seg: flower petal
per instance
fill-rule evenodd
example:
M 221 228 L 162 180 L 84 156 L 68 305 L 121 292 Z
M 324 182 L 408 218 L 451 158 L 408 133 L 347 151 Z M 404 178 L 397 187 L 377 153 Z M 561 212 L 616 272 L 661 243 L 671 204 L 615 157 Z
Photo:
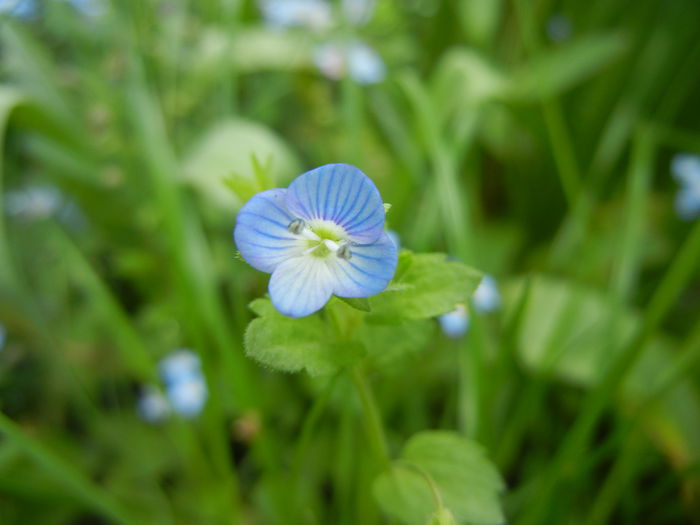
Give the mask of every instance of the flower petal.
M 683 188 L 683 187 L 676 193 L 675 204 L 675 208 L 678 215 L 682 220 L 691 221 L 700 215 L 700 194 L 689 187 Z
M 697 184 L 700 180 L 700 156 L 693 154 L 683 153 L 673 156 L 671 168 L 673 175 L 680 184 Z
M 290 184 L 286 198 L 287 209 L 296 216 L 307 220 L 316 219 L 329 220 L 343 227 L 353 242 L 361 244 L 373 243 L 382 233 L 385 217 L 385 213 L 381 197 L 374 183 L 358 168 L 345 164 L 328 164 L 302 174 Z
M 288 231 L 289 224 L 295 217 L 288 212 L 285 205 L 286 189 L 271 189 L 258 194 L 251 198 L 238 213 L 234 233 L 235 244 L 243 257 L 250 265 L 261 271 L 272 273 L 278 265 L 284 261 L 301 253 L 306 247 L 306 242 Z
M 396 246 L 384 231 L 378 241 L 371 244 L 351 246 L 351 258 L 348 260 L 337 257 L 330 257 L 327 262 L 334 279 L 333 293 L 340 297 L 368 297 L 379 293 L 384 290 L 391 280 L 395 272 L 398 259 Z
M 457 305 L 456 309 L 450 313 L 444 314 L 438 317 L 439 322 L 442 330 L 445 335 L 451 338 L 458 338 L 464 336 L 467 332 L 469 328 L 470 320 L 468 313 L 463 305 Z
M 274 271 L 269 283 L 268 289 L 272 303 L 279 312 L 290 317 L 301 317 L 309 315 L 322 308 L 330 298 L 333 288 L 333 281 L 325 258 L 319 258 L 312 255 L 305 255 L 289 259 L 281 263 Z

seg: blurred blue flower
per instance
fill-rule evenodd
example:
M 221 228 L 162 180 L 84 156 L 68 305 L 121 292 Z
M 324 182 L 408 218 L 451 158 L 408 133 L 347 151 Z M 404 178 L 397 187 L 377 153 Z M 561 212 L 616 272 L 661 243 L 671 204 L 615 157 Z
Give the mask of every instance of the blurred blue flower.
M 5 13 L 18 18 L 27 19 L 32 17 L 36 14 L 37 8 L 36 0 L 0 0 L 0 13 Z
M 167 396 L 174 411 L 182 416 L 186 418 L 192 418 L 198 415 L 202 410 L 207 400 L 208 394 L 206 383 L 202 375 L 196 375 L 186 378 L 184 378 L 171 384 L 166 387 Z
M 159 423 L 165 420 L 170 415 L 171 409 L 168 401 L 159 388 L 153 385 L 148 385 L 143 388 L 138 401 L 137 410 L 140 417 L 148 423 Z
M 385 212 L 381 197 L 373 182 L 358 168 L 345 164 L 329 164 L 309 171 L 296 178 L 287 189 L 272 189 L 258 194 L 246 203 L 238 214 L 234 234 L 235 243 L 243 258 L 256 269 L 272 274 L 268 288 L 272 303 L 279 312 L 290 317 L 300 317 L 312 314 L 324 306 L 333 294 L 342 297 L 367 297 L 383 291 L 393 276 L 397 263 L 397 249 L 384 230 Z
M 7 335 L 6 327 L 4 325 L 0 324 L 0 351 L 3 349 L 6 343 Z
M 496 281 L 492 276 L 487 274 L 482 279 L 473 295 L 472 299 L 474 307 L 479 313 L 488 313 L 496 311 L 501 306 L 501 298 Z
M 193 374 L 201 374 L 201 363 L 200 359 L 196 353 L 189 349 L 179 349 L 174 351 L 160 361 L 159 368 L 160 374 L 164 382 L 168 384 L 190 377 Z
M 673 158 L 671 168 L 674 177 L 680 185 L 675 201 L 675 205 L 676 211 L 679 217 L 684 220 L 692 220 L 700 216 L 700 156 L 689 154 L 678 154 Z
M 8 191 L 5 195 L 5 203 L 6 213 L 11 216 L 21 217 L 27 219 L 44 219 L 56 214 L 61 208 L 64 202 L 61 193 L 53 186 L 40 185 L 36 186 L 31 186 L 21 189 Z
M 205 404 L 208 394 L 205 378 L 202 372 L 200 359 L 196 353 L 188 349 L 179 349 L 162 359 L 159 366 L 160 373 L 166 387 L 167 398 L 173 411 L 188 419 L 200 413 Z
M 572 28 L 570 20 L 565 16 L 561 14 L 555 14 L 550 17 L 547 23 L 547 34 L 551 41 L 558 43 L 564 42 L 570 38 L 572 33 Z
M 104 0 L 64 0 L 68 3 L 78 12 L 87 17 L 95 17 L 100 15 L 104 12 L 105 8 Z
M 378 53 L 371 47 L 359 41 L 353 41 L 347 44 L 343 44 L 330 42 L 322 44 L 316 47 L 313 58 L 317 67 L 325 76 L 334 80 L 339 80 L 347 73 L 354 80 L 360 84 L 367 85 L 378 83 L 384 80 L 386 73 L 386 67 Z
M 372 17 L 374 13 L 376 5 L 376 0 L 342 0 L 341 6 L 345 19 L 350 23 L 354 25 L 359 25 L 366 24 Z
M 484 314 L 493 312 L 500 308 L 501 304 L 501 298 L 496 281 L 491 275 L 484 275 L 472 297 L 472 303 L 475 310 L 479 313 Z M 445 335 L 452 338 L 459 338 L 466 334 L 470 325 L 470 320 L 469 313 L 465 305 L 459 303 L 453 311 L 438 317 L 438 320 Z
M 445 335 L 451 338 L 459 338 L 465 335 L 468 330 L 470 322 L 469 315 L 464 304 L 458 304 L 452 312 L 439 316 L 438 320 L 442 330 Z
M 259 5 L 266 23 L 271 28 L 279 29 L 293 27 L 304 27 L 318 30 L 325 29 L 331 26 L 332 20 L 332 12 L 331 5 L 324 0 L 260 0 Z

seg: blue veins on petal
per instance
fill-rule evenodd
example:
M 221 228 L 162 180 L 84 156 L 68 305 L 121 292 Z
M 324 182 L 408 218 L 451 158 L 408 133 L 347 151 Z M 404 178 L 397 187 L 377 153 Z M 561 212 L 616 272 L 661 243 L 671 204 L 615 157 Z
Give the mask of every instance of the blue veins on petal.
M 273 189 L 257 194 L 244 205 L 238 214 L 234 234 L 234 241 L 242 257 L 253 267 L 263 272 L 270 273 L 282 262 L 293 256 L 300 255 L 306 249 L 306 244 L 303 239 L 289 231 L 289 225 L 296 217 L 288 212 L 286 208 L 286 189 Z
M 255 268 L 272 274 L 268 288 L 273 305 L 283 314 L 292 317 L 302 317 L 313 313 L 323 307 L 333 294 L 342 297 L 368 297 L 384 290 L 395 273 L 397 261 L 397 248 L 384 231 L 385 213 L 381 197 L 373 182 L 357 168 L 346 164 L 329 164 L 304 173 L 292 182 L 288 189 L 268 190 L 253 197 L 239 212 L 234 233 L 235 242 L 243 258 Z
M 285 261 L 274 271 L 270 280 L 268 289 L 272 303 L 279 312 L 290 317 L 302 317 L 311 314 L 323 307 L 330 298 L 333 290 L 333 281 L 325 260 L 315 257 L 302 257 L 292 257 Z
M 297 216 L 307 220 L 319 219 L 330 221 L 343 228 L 352 241 L 358 243 L 372 242 L 378 238 L 383 230 L 385 213 L 380 194 L 372 181 L 357 168 L 346 164 L 328 164 L 304 173 L 291 183 L 287 200 L 288 210 Z

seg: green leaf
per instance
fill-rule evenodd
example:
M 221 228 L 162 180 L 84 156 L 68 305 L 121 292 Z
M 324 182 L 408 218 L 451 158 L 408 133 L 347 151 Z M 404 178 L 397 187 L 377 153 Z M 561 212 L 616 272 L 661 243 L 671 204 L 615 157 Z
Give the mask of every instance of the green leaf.
M 642 319 L 638 313 L 630 309 L 623 312 L 615 326 L 618 330 L 611 334 L 611 317 L 613 313 L 608 297 L 602 292 L 568 281 L 544 275 L 530 277 L 530 288 L 523 310 L 515 343 L 521 362 L 533 372 L 550 374 L 562 381 L 585 388 L 591 387 L 597 383 L 606 365 L 624 347 L 620 343 L 629 339 L 639 328 Z M 647 408 L 642 415 L 645 430 L 656 444 L 679 464 L 691 465 L 700 453 L 700 421 L 691 415 L 700 413 L 700 399 L 692 381 L 681 381 L 652 407 Z M 631 370 L 621 389 L 620 402 L 623 408 L 629 408 L 645 397 L 658 380 L 661 373 L 669 368 L 677 352 L 674 343 L 658 335 L 649 344 L 644 353 Z M 526 280 L 518 279 L 505 283 L 502 288 L 505 314 L 508 318 L 515 314 Z M 611 345 L 611 337 L 615 337 L 619 344 Z
M 347 298 L 339 297 L 339 299 L 354 308 L 361 311 L 366 312 L 371 312 L 371 306 L 368 298 L 364 297 L 360 298 Z
M 392 369 L 385 367 L 398 359 L 415 354 L 424 348 L 432 337 L 436 324 L 430 320 L 413 320 L 398 324 L 377 324 L 370 322 L 363 324 L 358 331 L 358 337 L 367 349 L 370 359 L 378 369 L 384 368 L 388 371 Z
M 372 310 L 372 316 L 376 319 L 404 318 L 411 319 L 421 319 L 433 317 L 452 311 L 456 304 L 466 301 L 476 288 L 482 276 L 481 273 L 461 263 L 447 260 L 445 254 L 414 254 L 402 250 L 395 276 L 386 291 L 369 299 Z
M 440 507 L 434 514 L 429 521 L 427 525 L 457 525 L 457 522 L 454 517 L 450 510 L 444 507 Z
M 274 187 L 285 187 L 291 179 L 301 172 L 300 164 L 295 155 L 282 139 L 270 129 L 258 123 L 244 119 L 232 118 L 220 122 L 211 127 L 190 150 L 184 161 L 183 174 L 185 181 L 195 187 L 209 203 L 225 213 L 228 221 L 231 213 L 256 193 Z
M 508 96 L 515 99 L 537 100 L 559 94 L 574 86 L 600 70 L 620 56 L 627 48 L 627 39 L 619 34 L 604 34 L 584 37 L 557 48 L 546 51 L 536 57 L 524 68 L 516 72 L 510 84 L 512 87 Z
M 279 371 L 294 372 L 305 370 L 312 375 L 330 374 L 345 366 L 354 364 L 365 355 L 365 348 L 358 342 L 340 340 L 329 326 L 319 314 L 297 319 L 284 316 L 276 311 L 269 299 L 257 299 L 250 304 L 251 309 L 260 316 L 249 324 L 244 337 L 246 354 L 262 364 Z
M 433 516 L 437 506 L 436 497 L 448 508 L 457 523 L 475 523 L 486 525 L 503 523 L 504 519 L 498 497 L 504 486 L 499 474 L 493 465 L 484 455 L 483 449 L 475 442 L 452 432 L 440 431 L 427 431 L 418 434 L 411 438 L 404 448 L 401 459 L 393 464 L 390 470 L 379 475 L 374 484 L 374 495 L 382 509 L 388 514 L 410 525 L 423 525 Z

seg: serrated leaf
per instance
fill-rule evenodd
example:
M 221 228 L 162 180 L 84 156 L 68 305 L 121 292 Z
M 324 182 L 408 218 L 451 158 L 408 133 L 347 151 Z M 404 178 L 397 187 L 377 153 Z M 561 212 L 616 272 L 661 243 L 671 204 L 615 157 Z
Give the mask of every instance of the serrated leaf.
M 318 314 L 296 319 L 290 318 L 278 313 L 268 299 L 257 299 L 251 303 L 251 309 L 260 316 L 249 324 L 244 337 L 246 354 L 262 364 L 279 371 L 294 372 L 305 370 L 312 375 L 330 374 L 345 366 L 353 365 L 365 355 L 365 348 L 358 342 L 338 340 L 335 334 Z
M 481 273 L 461 263 L 447 260 L 445 254 L 413 254 L 403 250 L 399 257 L 399 261 L 394 280 L 390 284 L 386 291 L 369 299 L 372 310 L 371 316 L 383 319 L 397 318 L 420 319 L 434 317 L 452 311 L 457 303 L 464 302 L 473 293 L 482 277 Z
M 511 88 L 507 96 L 514 99 L 536 100 L 559 94 L 579 83 L 603 68 L 622 54 L 627 47 L 627 40 L 621 34 L 602 34 L 583 37 L 572 41 L 560 47 L 546 51 L 536 57 L 524 68 L 516 72 L 510 84 Z
M 457 523 L 476 523 L 482 525 L 495 525 L 505 522 L 499 500 L 499 494 L 504 487 L 501 477 L 491 462 L 485 457 L 483 449 L 475 442 L 452 432 L 440 431 L 429 431 L 420 433 L 411 438 L 404 448 L 400 461 L 394 463 L 390 470 L 379 475 L 374 484 L 374 494 L 379 504 L 386 513 L 410 525 L 422 525 L 434 515 L 436 504 L 427 476 L 437 491 L 445 507 L 449 509 Z

